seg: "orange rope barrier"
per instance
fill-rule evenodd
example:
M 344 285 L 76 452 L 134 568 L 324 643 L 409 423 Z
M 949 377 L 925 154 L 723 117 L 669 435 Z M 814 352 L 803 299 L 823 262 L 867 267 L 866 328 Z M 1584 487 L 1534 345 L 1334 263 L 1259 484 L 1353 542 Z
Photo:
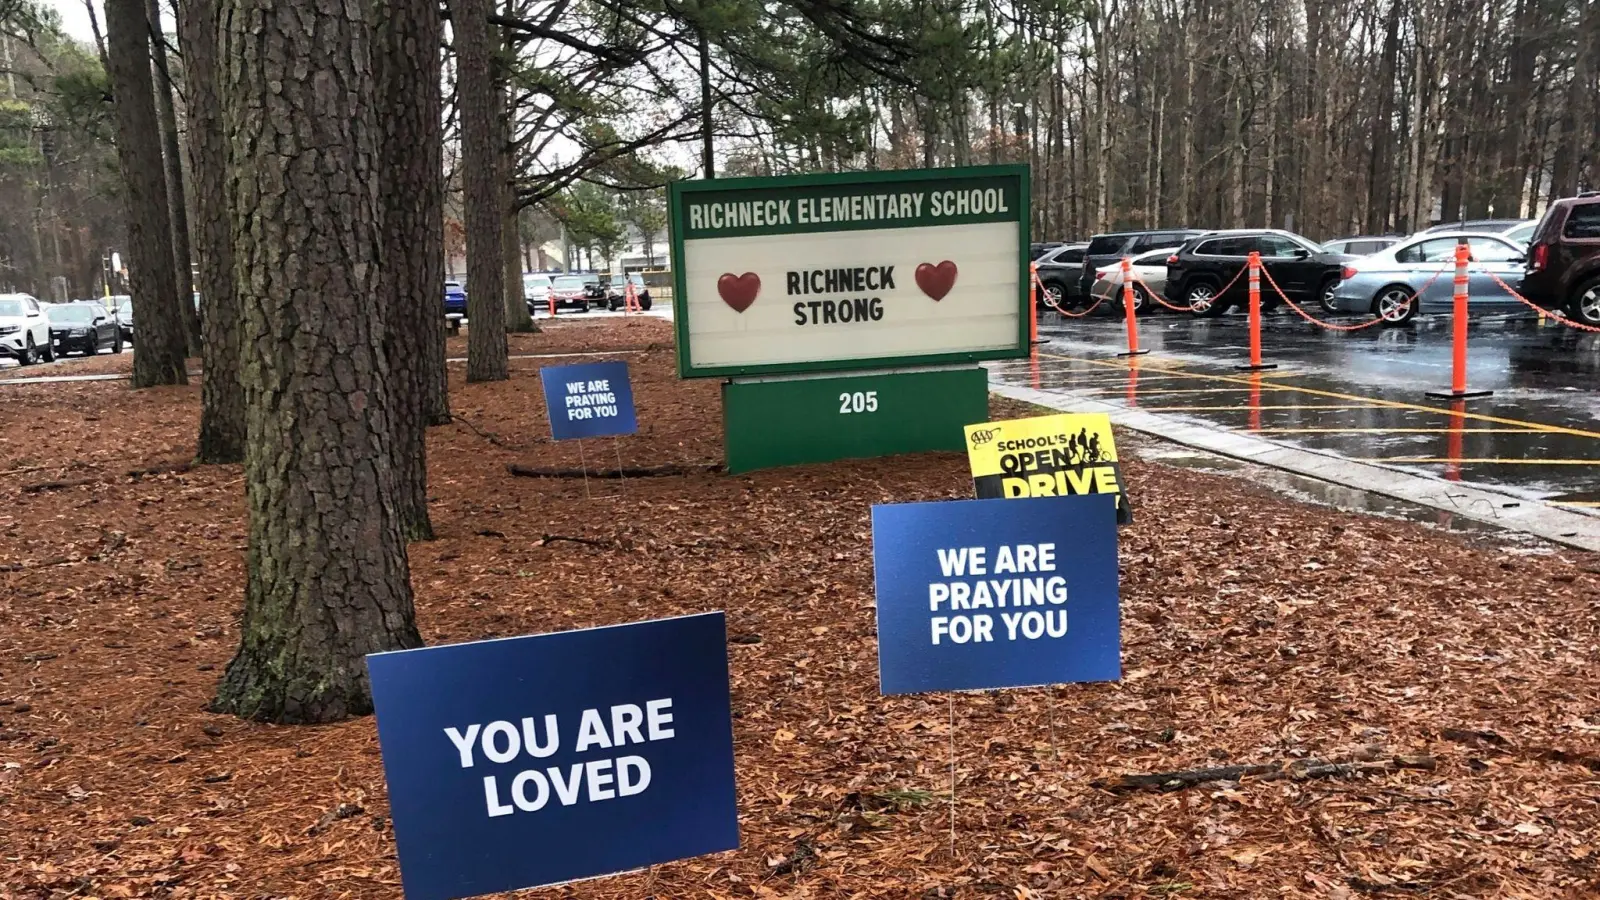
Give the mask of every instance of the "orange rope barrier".
M 1039 291 L 1045 305 L 1064 317 L 1079 318 L 1086 316 L 1098 307 L 1105 298 L 1097 298 L 1094 303 L 1081 312 L 1075 313 L 1067 310 L 1051 299 L 1049 293 L 1045 290 L 1041 280 L 1034 277 L 1035 288 Z
M 1387 322 L 1394 324 L 1392 320 L 1385 319 L 1381 315 L 1371 320 L 1353 325 L 1342 325 L 1323 321 L 1308 313 L 1286 296 L 1267 270 L 1263 267 L 1262 272 L 1267 281 L 1283 302 L 1304 319 L 1313 324 L 1333 331 L 1348 332 L 1358 331 Z M 1417 291 L 1408 298 L 1403 306 L 1408 307 L 1414 303 L 1418 303 L 1421 295 L 1445 270 L 1437 272 Z
M 1504 290 L 1518 300 L 1544 315 L 1573 328 L 1589 332 L 1600 333 L 1600 328 L 1573 321 L 1565 315 L 1550 311 L 1540 306 L 1522 295 L 1503 281 L 1494 273 L 1487 270 L 1482 270 Z

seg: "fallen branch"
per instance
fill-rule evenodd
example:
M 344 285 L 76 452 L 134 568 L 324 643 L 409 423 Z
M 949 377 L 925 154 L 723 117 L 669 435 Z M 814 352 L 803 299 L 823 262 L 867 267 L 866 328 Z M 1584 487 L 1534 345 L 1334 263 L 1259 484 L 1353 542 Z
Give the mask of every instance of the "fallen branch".
M 545 534 L 538 545 L 543 546 L 558 542 L 569 542 L 606 549 L 612 549 L 618 546 L 617 542 L 580 537 Z
M 505 447 L 513 449 L 510 444 L 498 435 L 492 432 L 487 432 L 481 429 L 467 418 L 457 414 L 451 414 L 451 420 L 467 426 L 480 437 L 497 446 Z
M 1262 781 L 1291 780 L 1298 781 L 1323 778 L 1351 777 L 1393 772 L 1405 769 L 1433 770 L 1438 762 L 1431 756 L 1397 756 L 1387 760 L 1372 761 L 1332 762 L 1317 760 L 1276 761 L 1265 764 L 1232 766 L 1142 774 L 1126 774 L 1114 779 L 1093 781 L 1090 786 L 1116 793 L 1123 793 L 1142 790 L 1173 791 L 1214 782 L 1237 782 L 1247 778 Z
M 151 475 L 181 473 L 190 470 L 196 464 L 191 460 L 163 462 L 152 466 L 127 470 L 119 476 L 136 480 Z M 23 486 L 20 491 L 29 494 L 60 490 L 90 485 L 105 483 L 108 479 L 100 477 L 69 480 L 40 482 Z
M 651 467 L 631 467 L 589 470 L 564 468 L 535 468 L 508 463 L 507 470 L 513 476 L 536 478 L 586 478 L 606 479 L 672 477 L 695 474 L 708 474 L 722 471 L 722 465 L 685 466 L 673 464 Z

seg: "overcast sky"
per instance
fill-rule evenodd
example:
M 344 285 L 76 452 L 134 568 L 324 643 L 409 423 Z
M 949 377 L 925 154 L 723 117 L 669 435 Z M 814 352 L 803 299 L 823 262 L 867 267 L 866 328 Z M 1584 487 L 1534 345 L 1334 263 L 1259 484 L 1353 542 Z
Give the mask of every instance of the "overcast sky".
M 63 27 L 67 34 L 86 43 L 93 43 L 93 33 L 83 0 L 47 0 L 48 4 L 54 6 L 61 16 Z M 99 0 L 96 0 L 96 15 L 103 21 Z

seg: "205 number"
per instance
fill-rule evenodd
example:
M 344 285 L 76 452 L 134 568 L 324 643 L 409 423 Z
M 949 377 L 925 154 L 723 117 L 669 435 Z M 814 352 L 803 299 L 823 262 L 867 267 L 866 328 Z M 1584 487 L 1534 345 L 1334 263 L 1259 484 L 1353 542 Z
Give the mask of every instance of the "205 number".
M 876 412 L 878 408 L 878 394 L 875 390 L 864 392 L 844 392 L 839 395 L 841 414 L 855 414 Z

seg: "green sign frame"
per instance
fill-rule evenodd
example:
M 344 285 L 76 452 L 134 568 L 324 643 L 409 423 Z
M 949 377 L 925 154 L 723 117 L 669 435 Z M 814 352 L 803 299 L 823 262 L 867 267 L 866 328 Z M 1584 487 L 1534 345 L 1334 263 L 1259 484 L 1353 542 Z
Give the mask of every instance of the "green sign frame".
M 673 269 L 673 304 L 679 378 L 760 376 L 879 369 L 980 362 L 988 360 L 1024 358 L 1031 352 L 1029 250 L 1031 240 L 1030 169 L 1024 164 L 935 169 L 891 170 L 770 177 L 733 178 L 674 182 L 668 185 L 670 250 Z M 788 196 L 800 202 L 812 195 L 868 194 L 860 188 L 904 189 L 918 187 L 937 190 L 954 181 L 1007 181 L 1006 195 L 1017 199 L 1015 214 L 997 218 L 952 219 L 950 226 L 979 221 L 1018 221 L 1018 326 L 1015 344 L 996 349 L 881 357 L 866 357 L 763 364 L 694 366 L 688 320 L 684 245 L 691 232 L 688 201 L 705 199 L 714 194 L 728 194 L 730 201 Z M 759 224 L 728 228 L 720 236 L 734 237 L 752 233 L 774 234 L 808 230 L 798 225 L 786 223 L 765 228 Z M 928 224 L 918 220 L 887 227 L 874 221 L 833 222 L 834 227 L 817 231 L 844 231 Z

